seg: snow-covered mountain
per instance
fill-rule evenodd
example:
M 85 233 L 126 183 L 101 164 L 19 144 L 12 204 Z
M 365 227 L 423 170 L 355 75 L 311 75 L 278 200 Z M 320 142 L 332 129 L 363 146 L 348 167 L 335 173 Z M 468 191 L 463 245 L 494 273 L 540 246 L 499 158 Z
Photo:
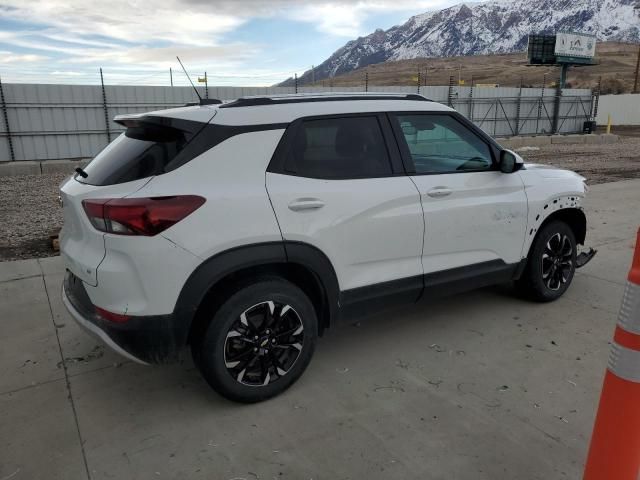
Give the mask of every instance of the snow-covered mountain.
M 339 75 L 375 63 L 420 57 L 446 57 L 450 56 L 513 52 L 526 50 L 528 34 L 533 33 L 554 33 L 558 31 L 574 31 L 595 34 L 599 40 L 640 41 L 640 0 L 494 0 L 482 3 L 464 3 L 438 11 L 429 12 L 412 17 L 406 23 L 393 27 L 386 31 L 379 29 L 367 36 L 350 41 L 314 70 L 315 81 Z M 311 69 L 300 78 L 302 84 L 311 81 Z M 291 84 L 291 78 L 284 83 Z

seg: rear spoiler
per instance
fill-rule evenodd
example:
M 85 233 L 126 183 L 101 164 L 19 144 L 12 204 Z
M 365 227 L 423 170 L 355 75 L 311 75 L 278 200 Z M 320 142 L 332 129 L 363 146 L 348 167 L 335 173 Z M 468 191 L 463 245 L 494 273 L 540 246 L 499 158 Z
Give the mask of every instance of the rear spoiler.
M 114 122 L 128 128 L 153 127 L 159 127 L 176 128 L 176 123 L 180 122 L 180 120 L 175 118 L 142 114 L 132 114 L 126 115 L 118 115 L 114 118 Z
M 130 114 L 128 115 L 119 115 L 114 118 L 114 122 L 127 128 L 125 135 L 129 137 L 142 140 L 165 141 L 174 139 L 185 134 L 187 139 L 191 138 L 207 125 L 207 123 L 179 118 L 142 114 Z

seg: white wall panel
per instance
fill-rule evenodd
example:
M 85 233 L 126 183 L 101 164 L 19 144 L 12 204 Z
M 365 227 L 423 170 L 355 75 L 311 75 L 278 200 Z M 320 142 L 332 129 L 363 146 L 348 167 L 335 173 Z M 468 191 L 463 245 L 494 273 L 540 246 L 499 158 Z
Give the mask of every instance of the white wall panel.
M 15 160 L 32 160 L 85 158 L 94 156 L 108 143 L 101 85 L 3 84 Z M 509 136 L 515 133 L 519 102 L 520 114 L 517 131 L 522 134 L 551 133 L 555 99 L 555 89 L 545 89 L 543 100 L 541 88 L 484 88 L 431 86 L 370 86 L 369 93 L 382 92 L 417 93 L 440 103 L 450 104 L 490 134 L 498 136 Z M 106 86 L 107 113 L 111 140 L 124 129 L 112 121 L 116 115 L 164 109 L 183 105 L 198 100 L 190 87 L 134 86 Z M 591 91 L 583 89 L 569 89 L 563 91 L 560 107 L 560 131 L 565 133 L 581 131 L 586 112 L 590 109 Z M 607 113 L 611 113 L 615 123 L 640 124 L 640 95 L 601 96 L 598 123 L 605 123 Z M 212 86 L 207 89 L 209 98 L 232 100 L 241 96 L 295 93 L 295 87 L 220 87 Z M 3 115 L 0 118 L 0 161 L 11 161 L 8 137 Z M 301 87 L 297 89 L 301 93 L 326 92 L 361 92 L 363 87 Z M 205 87 L 197 86 L 198 92 L 205 98 Z

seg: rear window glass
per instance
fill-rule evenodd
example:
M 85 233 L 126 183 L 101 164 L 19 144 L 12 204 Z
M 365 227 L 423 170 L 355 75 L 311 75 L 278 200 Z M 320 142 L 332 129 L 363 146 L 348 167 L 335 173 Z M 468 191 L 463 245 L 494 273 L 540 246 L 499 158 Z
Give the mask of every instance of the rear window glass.
M 75 177 L 81 182 L 93 185 L 107 185 L 123 183 L 160 174 L 165 172 L 165 168 L 187 144 L 187 140 L 183 134 L 173 136 L 165 141 L 153 141 L 130 137 L 123 133 L 112 142 L 96 156 L 84 170 L 87 174 L 87 178 Z
M 357 116 L 303 121 L 297 132 L 285 166 L 285 170 L 305 177 L 325 179 L 346 179 L 390 176 L 392 172 L 389 157 L 380 126 L 376 117 Z

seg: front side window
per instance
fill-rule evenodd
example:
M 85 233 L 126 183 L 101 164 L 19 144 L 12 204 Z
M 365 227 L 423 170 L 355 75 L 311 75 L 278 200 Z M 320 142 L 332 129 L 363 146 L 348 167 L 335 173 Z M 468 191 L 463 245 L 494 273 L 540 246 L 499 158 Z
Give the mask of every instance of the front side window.
M 295 135 L 286 161 L 285 170 L 300 176 L 325 179 L 348 179 L 390 176 L 392 172 L 389 156 L 378 120 L 374 115 L 353 117 L 306 120 L 301 123 Z
M 407 144 L 409 152 L 415 166 L 416 174 L 458 172 L 488 170 L 492 168 L 492 158 L 489 146 L 465 126 L 450 116 L 442 115 L 408 114 L 410 115 L 397 115 L 396 118 Z

